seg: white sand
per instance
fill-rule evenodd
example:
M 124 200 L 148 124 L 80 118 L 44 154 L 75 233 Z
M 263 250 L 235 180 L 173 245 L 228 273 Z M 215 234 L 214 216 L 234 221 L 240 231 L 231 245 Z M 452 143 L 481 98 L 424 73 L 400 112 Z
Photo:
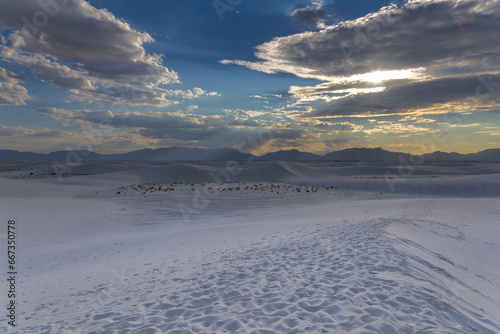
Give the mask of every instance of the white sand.
M 51 163 L 3 163 L 0 170 L 20 169 L 0 172 L 1 252 L 6 253 L 5 232 L 7 219 L 15 218 L 17 222 L 19 290 L 17 327 L 11 328 L 3 315 L 0 319 L 0 330 L 10 333 L 302 333 L 500 333 L 500 163 L 434 164 L 419 167 L 402 179 L 397 167 L 380 163 L 358 164 L 262 162 L 241 165 L 242 170 L 230 176 L 229 183 L 213 183 L 210 174 L 223 172 L 225 163 L 103 163 L 84 163 L 73 170 L 74 175 L 60 180 L 52 175 Z M 2 279 L 1 298 L 5 311 L 7 285 Z M 387 171 L 398 178 L 387 180 Z M 4 255 L 0 265 L 7 267 Z

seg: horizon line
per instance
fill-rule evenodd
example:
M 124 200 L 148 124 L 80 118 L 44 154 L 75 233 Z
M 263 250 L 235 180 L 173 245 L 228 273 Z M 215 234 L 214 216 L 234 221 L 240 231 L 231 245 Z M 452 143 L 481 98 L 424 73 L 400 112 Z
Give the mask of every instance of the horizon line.
M 304 153 L 316 155 L 320 157 L 324 157 L 329 154 L 348 150 L 359 149 L 363 149 L 374 150 L 379 149 L 387 152 L 405 154 L 416 156 L 422 156 L 435 153 L 456 154 L 464 155 L 475 154 L 490 150 L 500 150 L 500 147 L 483 149 L 475 152 L 465 153 L 456 152 L 456 151 L 449 152 L 437 150 L 438 151 L 430 151 L 426 153 L 412 153 L 401 151 L 394 151 L 385 149 L 381 147 L 352 147 L 330 151 L 324 154 L 307 151 L 303 151 L 296 149 L 285 149 L 269 152 L 259 155 L 242 151 L 235 148 L 225 147 L 211 148 L 192 146 L 171 146 L 167 147 L 150 148 L 146 147 L 121 153 L 101 153 L 89 150 L 78 150 L 74 149 L 70 150 L 57 150 L 44 153 L 46 152 L 22 151 L 6 148 L 0 149 L 0 151 L 10 151 L 22 153 L 30 153 L 44 155 L 52 154 L 58 152 L 89 152 L 95 154 L 104 156 L 111 155 L 119 155 L 128 154 L 144 150 L 151 150 L 151 151 L 163 149 L 177 148 L 192 149 L 215 150 L 231 149 L 242 153 L 252 155 L 256 157 L 262 157 L 268 154 L 283 152 L 296 151 L 300 153 Z

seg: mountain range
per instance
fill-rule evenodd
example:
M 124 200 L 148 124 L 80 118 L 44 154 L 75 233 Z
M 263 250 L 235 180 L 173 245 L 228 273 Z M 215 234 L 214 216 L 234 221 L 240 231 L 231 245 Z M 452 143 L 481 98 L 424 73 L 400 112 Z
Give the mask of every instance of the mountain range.
M 449 153 L 439 151 L 420 156 L 413 155 L 406 153 L 386 151 L 381 148 L 352 148 L 328 153 L 324 156 L 296 150 L 285 150 L 269 153 L 262 156 L 256 156 L 230 148 L 210 149 L 187 147 L 171 147 L 155 149 L 143 149 L 121 154 L 100 154 L 89 151 L 58 151 L 45 154 L 39 154 L 31 152 L 22 152 L 11 150 L 0 150 L 0 160 L 24 160 L 31 161 L 35 160 L 48 161 L 111 161 L 116 160 L 143 161 L 229 161 L 233 160 L 240 161 L 359 161 L 373 162 L 378 161 L 407 161 L 412 158 L 418 161 L 483 161 L 500 162 L 500 149 L 490 149 L 471 154 Z

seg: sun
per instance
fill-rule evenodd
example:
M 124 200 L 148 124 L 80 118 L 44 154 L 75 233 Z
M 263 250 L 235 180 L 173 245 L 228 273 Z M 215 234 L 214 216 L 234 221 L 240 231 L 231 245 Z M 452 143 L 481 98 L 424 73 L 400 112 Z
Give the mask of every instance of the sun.
M 410 70 L 397 70 L 393 71 L 377 71 L 364 74 L 360 75 L 359 78 L 360 80 L 375 83 L 380 83 L 384 81 L 400 79 L 409 79 L 414 77 L 414 73 Z

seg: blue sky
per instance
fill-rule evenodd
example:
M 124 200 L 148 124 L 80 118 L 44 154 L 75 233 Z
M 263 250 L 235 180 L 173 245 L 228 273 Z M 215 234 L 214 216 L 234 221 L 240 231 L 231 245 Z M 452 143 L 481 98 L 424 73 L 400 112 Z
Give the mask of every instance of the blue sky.
M 79 0 L 0 0 L 0 149 L 41 152 L 82 148 L 101 153 L 127 152 L 138 149 L 176 146 L 215 147 L 235 147 L 264 131 L 272 134 L 272 139 L 255 148 L 255 154 L 292 148 L 320 154 L 351 147 L 381 147 L 388 150 L 418 153 L 440 150 L 466 153 L 500 147 L 500 34 L 500 3 L 488 0 L 426 0 L 394 1 L 355 0 L 260 1 L 238 0 L 195 1 Z

